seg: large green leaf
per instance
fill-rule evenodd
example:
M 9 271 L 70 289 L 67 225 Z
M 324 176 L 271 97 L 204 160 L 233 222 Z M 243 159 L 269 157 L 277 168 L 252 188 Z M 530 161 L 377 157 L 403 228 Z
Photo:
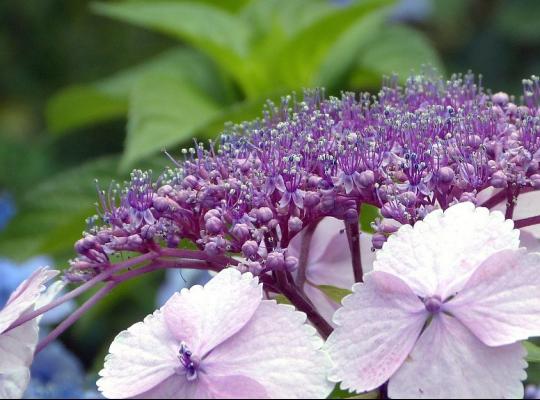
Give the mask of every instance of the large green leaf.
M 61 91 L 52 98 L 47 105 L 46 114 L 47 125 L 50 132 L 57 134 L 67 132 L 73 129 L 97 122 L 110 120 L 125 114 L 127 109 L 127 100 L 120 97 L 110 95 L 92 86 L 71 86 Z
M 313 85 L 325 87 L 335 91 L 342 90 L 346 85 L 346 78 L 351 73 L 354 68 L 359 56 L 365 47 L 378 40 L 379 34 L 385 23 L 387 15 L 387 9 L 382 9 L 370 13 L 357 21 L 341 35 L 329 48 L 313 78 Z M 377 76 L 377 82 L 381 79 Z
M 127 136 L 125 150 L 122 160 L 122 168 L 129 167 L 135 162 L 178 143 L 185 142 L 192 138 L 196 132 L 215 118 L 221 111 L 221 106 L 195 87 L 182 80 L 156 76 L 140 81 L 136 86 L 131 94 Z
M 524 341 L 523 344 L 527 351 L 527 361 L 531 363 L 540 363 L 540 347 L 537 345 L 529 341 Z
M 333 11 L 316 20 L 304 29 L 299 32 L 290 40 L 282 51 L 277 62 L 276 72 L 280 74 L 281 79 L 291 87 L 304 86 L 311 86 L 315 82 L 321 68 L 327 62 L 327 56 L 338 39 L 363 18 L 386 5 L 390 2 L 383 0 L 367 0 L 361 2 L 357 2 L 347 7 L 335 7 Z
M 52 133 L 65 133 L 86 125 L 111 119 L 126 116 L 128 108 L 128 97 L 137 82 L 150 76 L 172 77 L 185 80 L 219 101 L 225 102 L 230 100 L 226 83 L 212 62 L 203 55 L 191 49 L 175 48 L 160 55 L 142 64 L 117 73 L 108 78 L 82 86 L 73 86 L 62 90 L 52 97 L 48 104 L 46 115 L 49 129 Z
M 49 254 L 58 259 L 65 261 L 74 255 L 73 245 L 81 236 L 82 231 L 86 228 L 86 219 L 96 213 L 97 194 L 95 181 L 98 180 L 101 187 L 107 187 L 112 180 L 123 180 L 127 175 L 118 176 L 118 157 L 110 156 L 94 160 L 76 168 L 57 174 L 35 187 L 28 190 L 25 196 L 17 201 L 18 214 L 0 235 L 0 254 L 18 260 L 23 260 L 33 255 L 40 254 Z M 170 162 L 165 156 L 149 160 L 139 167 L 161 169 Z
M 394 25 L 380 30 L 375 41 L 371 41 L 368 45 L 363 47 L 362 51 L 358 59 L 358 63 L 356 69 L 351 77 L 351 82 L 354 87 L 361 87 L 365 85 L 366 79 L 370 74 L 378 76 L 396 73 L 404 80 L 414 69 L 417 73 L 424 65 L 430 65 L 436 68 L 442 73 L 444 72 L 443 65 L 437 53 L 425 35 L 420 32 L 406 26 Z
M 202 3 L 192 2 L 160 1 L 138 1 L 134 2 L 94 3 L 92 7 L 96 13 L 167 34 L 185 41 L 210 56 L 216 63 L 233 76 L 242 84 L 247 82 L 243 74 L 243 60 L 247 54 L 251 31 L 241 18 L 223 9 Z
M 114 158 L 104 158 L 60 174 L 30 190 L 24 198 L 18 203 L 19 211 L 17 216 L 0 235 L 0 254 L 18 259 L 24 259 L 36 254 L 43 253 L 65 256 L 71 253 L 72 245 L 80 236 L 85 227 L 85 219 L 96 212 L 95 204 L 97 197 L 94 179 L 98 179 L 107 182 L 114 177 L 118 161 Z

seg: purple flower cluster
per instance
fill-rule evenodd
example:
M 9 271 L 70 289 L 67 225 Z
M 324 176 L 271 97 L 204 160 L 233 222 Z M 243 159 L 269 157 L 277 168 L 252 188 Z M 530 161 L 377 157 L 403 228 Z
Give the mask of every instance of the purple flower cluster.
M 325 96 L 322 90 L 305 91 L 302 101 L 288 95 L 277 105 L 269 102 L 261 119 L 226 127 L 219 143 L 201 144 L 183 150 L 183 159 L 154 179 L 151 172 L 135 171 L 124 186 L 114 184 L 106 191 L 100 191 L 100 215 L 90 219 L 88 230 L 75 246 L 78 255 L 66 276 L 71 280 L 86 280 L 107 269 L 114 262 L 114 255 L 123 252 L 147 253 L 165 248 L 176 248 L 186 239 L 210 257 L 232 253 L 241 254 L 247 260 L 236 267 L 258 275 L 270 271 L 293 272 L 299 261 L 287 253 L 288 242 L 304 227 L 330 215 L 349 223 L 358 221 L 361 204 L 379 207 L 382 219 L 375 223 L 374 247 L 378 249 L 400 224 L 412 224 L 435 208 L 447 208 L 456 202 L 469 201 L 480 203 L 478 194 L 491 186 L 497 194 L 487 202 L 508 201 L 507 218 L 519 194 L 540 188 L 540 83 L 537 77 L 524 81 L 524 97 L 518 101 L 504 93 L 490 94 L 472 74 L 456 75 L 447 81 L 429 71 L 410 77 L 402 87 L 395 76 L 386 80 L 378 95 L 343 93 L 340 98 Z

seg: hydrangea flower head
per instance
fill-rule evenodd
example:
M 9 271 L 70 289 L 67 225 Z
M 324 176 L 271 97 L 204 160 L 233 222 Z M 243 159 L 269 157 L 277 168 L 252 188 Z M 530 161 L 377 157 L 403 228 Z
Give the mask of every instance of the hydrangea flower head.
M 342 387 L 360 392 L 374 389 L 389 380 L 388 394 L 394 398 L 522 398 L 526 353 L 519 341 L 540 334 L 540 254 L 519 249 L 519 232 L 501 213 L 475 207 L 470 203 L 461 203 L 443 211 L 434 211 L 413 227 L 404 226 L 392 236 L 377 255 L 373 272 L 366 275 L 365 283 L 355 284 L 353 294 L 343 299 L 343 307 L 333 315 L 337 328 L 327 341 L 327 348 L 335 364 L 330 375 L 331 380 L 342 381 Z
M 134 170 L 130 181 L 99 192 L 99 215 L 89 219 L 88 229 L 74 247 L 78 255 L 65 277 L 72 281 L 86 281 L 112 266 L 115 256 L 121 252 L 148 253 L 160 248 L 177 248 L 184 239 L 211 257 L 228 254 L 244 255 L 246 262 L 239 267 L 256 275 L 286 270 L 292 274 L 298 266 L 287 252 L 288 243 L 304 229 L 327 217 L 356 222 L 363 204 L 378 207 L 383 218 L 373 237 L 373 247 L 380 248 L 393 231 L 387 231 L 389 220 L 397 224 L 414 224 L 436 208 L 446 209 L 455 203 L 469 201 L 482 205 L 478 195 L 487 189 L 499 189 L 502 197 L 485 200 L 489 208 L 504 201 L 507 219 L 513 217 L 514 201 L 520 196 L 540 189 L 540 78 L 525 80 L 523 101 L 519 102 L 504 93 L 491 94 L 473 74 L 455 75 L 447 80 L 430 71 L 409 77 L 401 86 L 396 76 L 386 79 L 378 95 L 345 93 L 338 97 L 326 97 L 323 90 L 306 91 L 302 98 L 293 95 L 284 97 L 280 103 L 269 103 L 260 119 L 226 126 L 219 140 L 208 145 L 198 142 L 184 153 L 175 165 L 158 174 Z M 534 218 L 515 218 L 520 228 L 540 224 L 540 216 L 534 213 Z M 269 249 L 265 254 L 257 251 L 261 245 Z
M 0 398 L 21 398 L 28 384 L 30 377 L 30 372 L 29 368 L 32 362 L 35 348 L 38 340 L 38 320 L 34 319 L 12 330 L 9 329 L 18 319 L 26 313 L 33 310 L 44 299 L 50 300 L 59 289 L 58 285 L 51 286 L 49 293 L 44 294 L 45 288 L 45 283 L 57 275 L 58 271 L 50 270 L 46 268 L 39 268 L 12 293 L 6 304 L 0 311 Z
M 289 306 L 277 304 L 274 300 L 262 300 L 262 287 L 250 273 L 242 274 L 231 267 L 222 271 L 203 287 L 195 286 L 177 293 L 158 311 L 118 335 L 112 344 L 98 383 L 99 390 L 107 397 L 122 398 L 132 397 L 155 398 L 316 398 L 327 397 L 333 386 L 325 379 L 329 361 L 321 349 L 322 341 L 305 321 L 306 317 Z

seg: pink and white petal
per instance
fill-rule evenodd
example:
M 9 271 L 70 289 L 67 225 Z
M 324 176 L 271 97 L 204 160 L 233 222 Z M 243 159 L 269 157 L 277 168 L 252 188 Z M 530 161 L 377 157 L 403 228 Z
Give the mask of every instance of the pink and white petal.
M 225 376 L 202 376 L 199 384 L 196 398 L 236 399 L 262 399 L 269 398 L 265 388 L 260 384 L 254 380 L 244 376 L 234 375 L 229 375 Z
M 168 378 L 161 384 L 150 390 L 133 398 L 140 399 L 172 399 L 176 398 L 195 399 L 256 399 L 267 398 L 266 392 L 263 387 L 256 382 L 248 378 L 241 376 L 210 377 L 203 374 L 199 374 L 199 379 L 190 382 L 176 375 Z
M 174 374 L 167 378 L 158 385 L 143 393 L 129 397 L 135 399 L 181 399 L 208 398 L 201 392 L 201 388 L 198 381 L 189 381 L 182 376 Z M 206 390 L 204 386 L 202 391 Z
M 373 270 L 386 272 L 399 276 L 420 296 L 424 297 L 438 295 L 444 298 L 461 288 L 481 262 L 494 253 L 506 249 L 515 249 L 519 247 L 519 231 L 513 228 L 513 222 L 505 219 L 500 212 L 490 212 L 485 208 L 477 208 L 470 202 L 450 206 L 444 213 L 440 210 L 433 211 L 422 221 L 417 222 L 414 226 L 405 225 L 392 235 L 377 254 Z
M 0 335 L 0 398 L 22 398 L 30 379 L 30 366 L 33 360 L 33 356 L 38 339 L 38 325 L 37 320 L 33 320 Z
M 389 398 L 523 398 L 524 391 L 522 382 L 526 377 L 525 369 L 527 364 L 524 360 L 526 352 L 520 343 L 497 347 L 489 347 L 484 344 L 455 318 L 441 313 L 435 316 L 418 341 L 412 353 L 397 372 L 391 377 L 388 387 Z
M 373 272 L 365 276 L 365 282 L 353 285 L 353 293 L 343 299 L 343 307 L 335 313 L 334 318 L 337 327 L 327 340 L 325 348 L 329 353 L 334 363 L 329 375 L 330 380 L 337 382 L 341 381 L 341 388 L 362 392 L 374 389 L 383 384 L 401 365 L 412 349 L 420 333 L 428 315 L 423 304 L 406 284 L 395 276 L 382 272 Z
M 30 277 L 20 284 L 18 288 L 13 292 L 4 308 L 0 312 L 0 333 L 5 332 L 20 316 L 31 308 L 33 309 L 40 296 L 45 290 L 45 283 L 57 275 L 59 271 L 51 270 L 47 268 L 40 268 L 33 273 Z
M 242 274 L 234 268 L 227 268 L 211 279 L 204 287 L 195 286 L 190 289 L 184 289 L 172 297 L 163 308 L 166 323 L 178 342 L 185 341 L 191 352 L 201 358 L 208 352 L 243 328 L 253 315 L 262 300 L 262 286 L 255 277 L 249 273 Z
M 459 293 L 444 305 L 445 309 L 457 318 L 488 346 L 499 346 L 509 344 L 535 336 L 540 336 L 540 253 L 532 253 L 528 254 L 524 248 L 517 250 L 507 250 L 494 254 L 482 263 Z
M 143 394 L 161 384 L 168 378 L 175 375 L 175 370 L 180 364 L 178 357 L 180 344 L 168 328 L 162 311 L 158 310 L 145 318 L 143 322 L 136 323 L 126 330 L 117 335 L 111 345 L 103 368 L 99 374 L 101 378 L 97 381 L 98 388 L 106 398 L 128 398 Z M 176 376 L 177 381 L 185 381 L 185 376 Z
M 292 306 L 277 304 L 272 300 L 264 300 L 247 325 L 235 335 L 215 348 L 208 356 L 201 365 L 207 375 L 212 378 L 234 375 L 248 378 L 262 386 L 269 398 L 325 398 L 333 390 L 333 385 L 325 377 L 331 361 L 321 349 L 323 342 L 312 327 L 306 324 L 306 314 L 295 311 Z M 237 389 L 224 387 L 223 396 L 238 393 Z

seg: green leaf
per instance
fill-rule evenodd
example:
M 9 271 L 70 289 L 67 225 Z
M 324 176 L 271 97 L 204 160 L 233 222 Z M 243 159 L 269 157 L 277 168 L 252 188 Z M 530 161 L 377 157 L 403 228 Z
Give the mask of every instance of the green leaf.
M 374 233 L 374 230 L 371 225 L 380 215 L 379 212 L 379 208 L 368 204 L 363 203 L 361 206 L 360 217 L 360 221 L 361 231 L 369 233 Z
M 275 298 L 278 304 L 283 304 L 292 305 L 288 298 L 281 294 L 278 294 Z
M 123 155 L 121 166 L 124 169 L 141 159 L 145 158 L 163 149 L 191 139 L 198 130 L 214 119 L 219 114 L 221 109 L 220 105 L 207 96 L 203 92 L 181 80 L 174 79 L 169 77 L 159 77 L 155 76 L 138 82 L 131 95 L 127 134 L 125 151 Z
M 47 106 L 46 116 L 49 130 L 53 133 L 59 134 L 68 132 L 86 125 L 126 116 L 128 108 L 128 97 L 137 82 L 151 76 L 172 77 L 189 82 L 217 100 L 224 102 L 230 101 L 230 96 L 227 92 L 227 84 L 213 64 L 203 55 L 191 49 L 176 48 L 157 56 L 153 59 L 142 64 L 119 72 L 108 78 L 82 86 L 74 86 L 63 89 L 53 96 Z
M 104 158 L 84 165 L 53 177 L 47 181 L 28 191 L 27 195 L 18 203 L 19 214 L 0 235 L 0 254 L 20 260 L 39 253 L 45 253 L 64 257 L 73 254 L 72 248 L 75 241 L 80 238 L 82 232 L 85 228 L 85 219 L 96 212 L 95 204 L 97 197 L 94 179 L 98 178 L 106 182 L 113 178 L 117 163 L 116 158 Z
M 353 292 L 349 290 L 328 285 L 318 285 L 320 286 L 316 286 L 329 297 L 329 298 L 338 303 L 341 303 L 342 299 Z
M 330 50 L 339 38 L 352 26 L 366 16 L 389 3 L 383 0 L 369 0 L 356 3 L 347 7 L 335 7 L 332 12 L 317 20 L 295 35 L 281 52 L 276 69 L 282 80 L 291 87 L 304 86 L 310 86 L 315 82 L 321 67 L 325 64 Z
M 373 11 L 357 21 L 348 29 L 332 44 L 317 71 L 313 79 L 316 86 L 322 86 L 336 90 L 341 89 L 346 86 L 346 78 L 354 68 L 358 58 L 365 47 L 378 40 L 378 36 L 382 28 L 386 25 L 387 9 Z M 376 76 L 375 82 L 380 82 L 380 76 Z
M 351 82 L 354 87 L 363 87 L 366 74 L 385 75 L 389 75 L 395 73 L 399 74 L 400 78 L 404 79 L 414 70 L 418 72 L 423 65 L 430 65 L 436 68 L 442 73 L 444 72 L 443 65 L 438 55 L 429 41 L 424 34 L 406 26 L 395 25 L 382 29 L 379 33 L 376 40 L 371 42 L 363 48 L 356 69 L 352 75 Z
M 540 363 L 540 347 L 536 345 L 529 341 L 525 341 L 524 340 L 523 345 L 527 351 L 527 356 L 526 360 L 531 363 Z
M 540 43 L 540 26 L 538 22 L 540 17 L 540 3 L 535 0 L 523 0 L 518 2 L 501 2 L 498 5 L 493 24 L 498 31 L 508 38 L 519 43 L 533 45 Z
M 193 2 L 161 1 L 138 1 L 134 2 L 94 3 L 91 8 L 98 14 L 171 35 L 186 42 L 210 56 L 213 60 L 241 83 L 247 83 L 243 74 L 243 60 L 246 56 L 251 35 L 250 27 L 241 19 L 223 9 L 206 4 Z
M 47 125 L 50 132 L 55 133 L 61 133 L 98 121 L 106 121 L 125 114 L 127 110 L 127 100 L 117 97 L 109 95 L 92 86 L 73 86 L 62 90 L 52 98 L 47 105 L 46 114 Z
M 350 392 L 346 390 L 341 389 L 340 384 L 337 384 L 332 392 L 327 398 L 330 399 L 375 399 L 379 398 L 379 390 L 374 390 L 366 393 L 358 394 L 354 392 Z

